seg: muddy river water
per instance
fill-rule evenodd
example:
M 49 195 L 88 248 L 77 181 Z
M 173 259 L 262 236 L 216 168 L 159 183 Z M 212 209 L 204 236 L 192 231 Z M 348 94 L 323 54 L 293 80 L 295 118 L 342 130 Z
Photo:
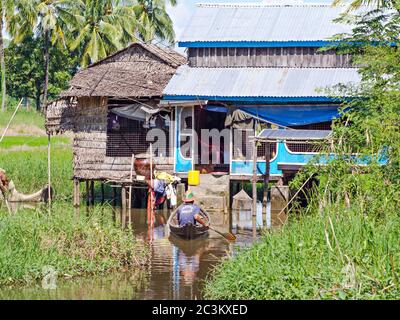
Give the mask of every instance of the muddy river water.
M 222 232 L 230 231 L 237 235 L 237 242 L 231 243 L 211 230 L 208 237 L 191 241 L 179 239 L 169 234 L 168 226 L 161 224 L 169 217 L 169 212 L 161 211 L 153 229 L 149 229 L 146 220 L 146 213 L 142 210 L 133 209 L 131 216 L 135 237 L 150 248 L 150 262 L 146 270 L 132 270 L 122 273 L 114 273 L 107 276 L 75 278 L 67 280 L 57 277 L 54 288 L 44 288 L 41 282 L 24 286 L 0 288 L 0 299 L 147 299 L 202 299 L 204 282 L 213 267 L 223 258 L 229 255 L 235 255 L 239 248 L 250 246 L 254 240 L 252 229 L 255 224 L 262 226 L 268 219 L 263 219 L 260 209 L 255 221 L 250 212 L 230 213 L 215 213 L 211 215 L 213 226 Z

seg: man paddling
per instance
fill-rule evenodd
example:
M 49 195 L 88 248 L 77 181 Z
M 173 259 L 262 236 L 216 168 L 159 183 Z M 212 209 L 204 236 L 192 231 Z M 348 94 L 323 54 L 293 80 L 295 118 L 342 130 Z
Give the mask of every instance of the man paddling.
M 201 212 L 201 208 L 195 204 L 194 203 L 195 199 L 193 193 L 190 191 L 188 191 L 184 199 L 184 203 L 177 208 L 177 218 L 180 226 L 184 226 L 190 223 L 194 225 L 196 225 L 198 221 L 202 226 L 207 226 L 205 221 L 203 221 L 203 218 L 200 213 Z

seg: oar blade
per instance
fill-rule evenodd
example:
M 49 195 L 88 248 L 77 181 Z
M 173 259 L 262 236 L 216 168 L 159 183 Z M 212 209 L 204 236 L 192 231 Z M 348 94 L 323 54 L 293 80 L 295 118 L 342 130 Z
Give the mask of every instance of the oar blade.
M 226 239 L 232 241 L 236 241 L 237 237 L 231 233 L 225 233 L 223 234 Z

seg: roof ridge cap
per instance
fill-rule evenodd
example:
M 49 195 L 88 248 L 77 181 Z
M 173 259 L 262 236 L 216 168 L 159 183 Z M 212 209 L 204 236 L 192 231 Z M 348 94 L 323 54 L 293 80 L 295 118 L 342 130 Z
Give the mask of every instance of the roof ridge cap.
M 250 3 L 232 3 L 226 2 L 228 3 L 196 3 L 196 6 L 202 8 L 253 8 L 276 7 L 328 7 L 332 8 L 341 7 L 346 7 L 349 5 L 343 4 L 332 6 L 332 4 L 326 3 L 306 3 L 302 2 L 296 3 L 297 2 L 277 3 L 274 2 L 270 3 L 256 3 L 258 2 Z

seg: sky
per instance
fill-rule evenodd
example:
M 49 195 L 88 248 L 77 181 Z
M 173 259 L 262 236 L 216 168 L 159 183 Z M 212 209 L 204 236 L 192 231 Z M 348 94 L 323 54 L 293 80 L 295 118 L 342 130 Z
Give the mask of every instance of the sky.
M 176 35 L 176 39 L 179 40 L 179 38 L 191 17 L 195 9 L 197 3 L 277 3 L 279 4 L 284 2 L 311 3 L 322 3 L 329 4 L 333 2 L 333 0 L 274 0 L 210 0 L 178 0 L 178 4 L 174 7 L 171 7 L 169 4 L 167 9 L 170 16 L 174 23 L 174 27 Z M 176 47 L 176 50 L 183 52 L 184 48 L 180 48 Z

